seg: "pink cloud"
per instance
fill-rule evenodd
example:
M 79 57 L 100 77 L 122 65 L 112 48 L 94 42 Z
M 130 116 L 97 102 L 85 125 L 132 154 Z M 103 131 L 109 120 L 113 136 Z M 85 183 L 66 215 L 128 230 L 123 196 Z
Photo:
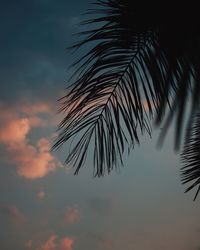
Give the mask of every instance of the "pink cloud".
M 52 112 L 52 108 L 50 104 L 46 103 L 35 103 L 34 105 L 26 104 L 20 107 L 20 111 L 28 115 L 37 115 L 38 113 L 42 113 L 51 114 Z
M 36 115 L 40 112 L 46 112 L 50 109 L 45 105 L 40 105 L 42 104 L 33 106 L 28 115 L 27 116 L 24 110 L 24 106 L 22 109 L 18 110 L 5 109 L 0 106 L 0 113 L 2 121 L 0 125 L 0 143 L 4 145 L 7 152 L 9 156 L 8 159 L 9 162 L 15 164 L 17 168 L 17 174 L 22 177 L 29 179 L 41 178 L 45 176 L 50 172 L 54 171 L 61 166 L 60 162 L 50 153 L 50 141 L 46 138 L 39 138 L 35 144 L 31 144 L 28 137 L 34 127 L 42 127 L 47 126 L 47 122 Z
M 57 235 L 53 234 L 52 234 L 47 241 L 42 244 L 40 248 L 39 246 L 39 250 L 73 250 L 74 243 L 74 239 L 70 237 L 67 237 L 61 238 L 59 241 Z
M 64 219 L 66 223 L 73 224 L 77 222 L 80 218 L 80 215 L 78 209 L 74 208 L 68 208 L 64 215 Z
M 5 144 L 8 145 L 23 142 L 21 141 L 25 141 L 26 137 L 30 130 L 30 123 L 28 119 L 26 118 L 19 118 L 15 119 L 9 120 L 4 120 L 4 125 L 3 123 L 1 127 L 0 125 L 0 142 Z
M 49 172 L 57 170 L 55 169 L 60 166 L 60 165 L 53 155 L 49 152 L 50 148 L 50 144 L 48 140 L 44 138 L 42 138 L 38 141 L 36 146 L 32 146 L 27 144 L 22 144 L 16 148 L 12 148 L 13 150 L 13 158 L 14 162 L 18 165 L 17 171 L 18 175 L 26 178 L 31 179 L 41 178 L 45 176 L 49 173 Z

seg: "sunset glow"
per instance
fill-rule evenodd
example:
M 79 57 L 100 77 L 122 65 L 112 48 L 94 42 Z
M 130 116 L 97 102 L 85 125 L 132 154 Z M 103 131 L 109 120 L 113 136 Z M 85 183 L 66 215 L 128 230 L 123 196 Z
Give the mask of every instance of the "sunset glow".
M 1 74 L 0 109 L 0 167 L 1 171 L 0 180 L 0 250 L 177 250 L 200 250 L 200 234 L 199 197 L 193 202 L 193 194 L 184 194 L 185 186 L 182 186 L 180 179 L 180 158 L 173 150 L 174 127 L 169 130 L 162 150 L 156 149 L 160 128 L 152 134 L 152 140 L 146 133 L 141 139 L 141 146 L 136 145 L 129 155 L 124 155 L 124 167 L 101 178 L 93 178 L 93 148 L 89 149 L 86 162 L 78 175 L 74 176 L 75 169 L 73 164 L 66 165 L 65 161 L 72 143 L 67 143 L 57 150 L 51 150 L 58 132 L 57 127 L 66 113 L 58 113 L 60 106 L 58 99 L 65 95 L 72 69 L 67 69 L 76 59 L 77 53 L 66 53 L 65 48 L 71 45 L 75 39 L 72 34 L 80 32 L 80 27 L 77 23 L 83 19 L 82 12 L 91 7 L 88 0 L 79 0 L 69 1 L 65 0 L 47 1 L 43 0 L 17 1 L 8 0 L 2 2 L 2 29 L 1 47 L 0 70 Z M 144 110 L 148 111 L 148 102 L 143 102 Z M 83 112 L 91 106 L 84 106 Z M 76 141 L 80 138 L 78 134 Z

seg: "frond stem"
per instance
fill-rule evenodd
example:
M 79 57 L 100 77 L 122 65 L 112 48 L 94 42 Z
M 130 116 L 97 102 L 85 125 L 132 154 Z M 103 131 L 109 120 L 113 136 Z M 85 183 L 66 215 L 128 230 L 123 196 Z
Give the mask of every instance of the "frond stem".
M 102 115 L 103 117 L 103 113 L 106 107 L 113 95 L 117 87 L 120 83 L 120 82 L 124 76 L 127 72 L 134 59 L 135 59 L 139 52 L 139 47 L 137 51 L 138 52 L 135 52 L 133 56 L 127 65 L 124 71 L 121 75 L 119 79 L 115 84 L 115 86 L 114 86 L 112 91 L 109 96 L 107 100 L 102 108 L 101 113 L 99 114 L 97 119 L 94 125 L 96 125 L 93 127 L 95 127 L 99 120 Z

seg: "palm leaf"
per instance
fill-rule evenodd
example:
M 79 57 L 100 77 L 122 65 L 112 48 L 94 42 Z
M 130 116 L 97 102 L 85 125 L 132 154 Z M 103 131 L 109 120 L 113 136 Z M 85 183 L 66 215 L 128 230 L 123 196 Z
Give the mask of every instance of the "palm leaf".
M 61 110 L 67 110 L 67 115 L 60 125 L 61 132 L 55 146 L 56 147 L 62 144 L 75 135 L 84 130 L 83 134 L 69 155 L 66 162 L 74 161 L 77 165 L 76 174 L 84 161 L 89 143 L 94 135 L 94 165 L 96 170 L 95 175 L 103 175 L 106 169 L 109 173 L 113 166 L 117 166 L 118 158 L 122 159 L 122 155 L 124 151 L 124 146 L 128 141 L 129 146 L 133 146 L 140 141 L 138 133 L 142 133 L 146 130 L 150 135 L 150 125 L 149 120 L 152 114 L 153 108 L 158 108 L 157 106 L 164 94 L 163 79 L 165 76 L 161 73 L 160 64 L 154 60 L 154 66 L 151 62 L 154 58 L 151 41 L 154 34 L 150 32 L 144 35 L 136 32 L 133 36 L 128 38 L 126 34 L 129 33 L 130 26 L 121 27 L 121 22 L 124 17 L 119 15 L 121 5 L 117 4 L 113 1 L 110 7 L 110 16 L 93 20 L 88 22 L 108 22 L 101 27 L 90 32 L 87 38 L 73 47 L 77 48 L 87 42 L 100 41 L 81 60 L 82 64 L 78 71 L 80 71 L 84 65 L 90 65 L 85 67 L 84 73 L 79 75 L 68 95 L 63 98 L 63 106 Z M 98 1 L 105 6 L 106 2 Z M 128 132 L 129 138 L 127 138 L 125 131 Z M 153 66 L 153 74 L 150 74 Z M 147 102 L 147 107 L 143 104 Z M 152 88 L 152 82 L 155 84 Z
M 198 112 L 193 118 L 194 122 L 192 127 L 191 128 L 188 132 L 188 136 L 186 140 L 183 152 L 181 156 L 184 165 L 182 168 L 182 180 L 184 184 L 188 183 L 193 182 L 186 190 L 186 192 L 187 192 L 196 187 L 197 187 L 197 190 L 194 199 L 195 200 L 200 190 L 200 139 L 200 115 Z
M 79 135 L 79 139 L 74 139 L 74 145 L 66 160 L 74 165 L 77 173 L 85 161 L 89 146 L 93 144 L 94 175 L 100 176 L 118 166 L 118 162 L 123 163 L 122 156 L 127 144 L 129 148 L 139 144 L 139 136 L 146 131 L 151 135 L 151 125 L 153 117 L 156 126 L 164 122 L 160 140 L 162 141 L 174 117 L 176 118 L 176 127 L 175 148 L 179 149 L 188 100 L 192 96 L 199 98 L 200 55 L 199 36 L 196 7 L 182 4 L 180 12 L 180 6 L 172 6 L 161 3 L 157 4 L 140 2 L 127 0 L 98 0 L 95 8 L 87 12 L 93 17 L 82 23 L 86 26 L 90 25 L 91 29 L 82 32 L 83 39 L 71 48 L 77 49 L 90 43 L 91 49 L 72 65 L 77 67 L 74 73 L 75 78 L 69 88 L 67 95 L 61 99 L 62 104 L 61 111 L 65 111 L 65 117 L 59 127 L 59 135 L 54 147 L 58 147 L 70 139 Z M 193 113 L 198 109 L 198 101 L 194 100 L 191 104 Z M 190 116 L 188 124 L 189 129 L 192 125 L 192 120 Z M 194 15 L 188 15 L 192 10 Z

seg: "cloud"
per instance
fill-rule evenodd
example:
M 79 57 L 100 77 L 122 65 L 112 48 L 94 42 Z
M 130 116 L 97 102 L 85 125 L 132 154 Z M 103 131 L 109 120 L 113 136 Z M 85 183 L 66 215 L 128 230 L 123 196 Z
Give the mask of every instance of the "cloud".
M 39 191 L 37 194 L 37 198 L 40 200 L 44 199 L 44 198 L 46 195 L 47 194 L 43 191 Z
M 50 153 L 50 141 L 46 138 L 40 138 L 33 144 L 31 144 L 28 137 L 34 127 L 40 128 L 47 125 L 47 121 L 39 117 L 39 113 L 47 114 L 49 111 L 48 105 L 39 103 L 31 106 L 29 114 L 28 109 L 29 105 L 16 109 L 6 109 L 0 106 L 0 113 L 2 121 L 0 125 L 0 143 L 4 145 L 6 151 L 9 156 L 7 160 L 13 164 L 17 167 L 17 174 L 22 177 L 29 179 L 34 179 L 41 178 L 45 176 L 50 172 L 54 171 L 61 166 L 60 162 Z
M 15 206 L 1 206 L 0 208 L 2 213 L 9 218 L 15 223 L 20 225 L 25 223 L 26 222 L 26 218 L 24 214 Z
M 45 176 L 49 173 L 49 172 L 57 170 L 55 169 L 60 166 L 60 165 L 51 153 L 49 152 L 50 148 L 50 144 L 48 140 L 44 138 L 41 138 L 37 143 L 37 145 L 35 146 L 24 144 L 17 148 L 13 148 L 13 158 L 14 162 L 18 165 L 18 167 L 17 171 L 18 175 L 26 178 L 31 179 L 41 178 Z
M 1 85 L 0 100 L 4 100 L 9 103 L 14 101 L 18 98 L 35 99 L 51 99 L 56 101 L 59 97 L 58 91 L 65 88 L 66 66 L 66 61 L 65 48 L 70 42 L 70 37 L 65 30 L 69 28 L 69 26 L 66 22 L 71 14 L 71 8 L 69 8 L 69 1 L 35 1 L 28 4 L 26 1 L 22 0 L 13 9 L 12 13 L 6 11 L 7 15 L 2 16 L 5 24 L 4 34 L 1 41 L 1 56 L 0 61 Z M 37 36 L 30 34 L 29 29 L 27 29 L 27 19 L 30 26 L 35 30 L 37 30 Z M 35 7 L 38 11 L 38 13 L 44 13 L 40 16 L 39 14 L 36 21 L 34 11 Z M 2 8 L 6 7 L 9 11 L 9 3 L 4 1 Z M 10 42 L 5 38 L 10 36 L 10 41 L 15 41 L 15 43 Z M 15 35 L 17 29 L 19 35 Z M 63 37 L 64 31 L 67 34 Z M 3 47 L 8 49 L 3 49 Z
M 56 235 L 51 235 L 49 239 L 41 246 L 40 250 L 56 250 L 56 245 L 55 241 L 57 237 Z
M 24 142 L 28 133 L 29 133 L 31 124 L 27 118 L 17 118 L 15 119 L 4 121 L 4 123 L 0 128 L 0 142 L 8 146 L 9 148 L 13 146 L 12 145 L 22 142 Z
M 74 240 L 74 239 L 68 237 L 64 237 L 64 238 L 60 240 L 60 249 L 58 250 L 73 250 Z
M 68 208 L 64 215 L 64 219 L 66 223 L 73 224 L 77 222 L 80 218 L 80 216 L 79 212 L 77 208 Z
M 74 239 L 70 237 L 64 237 L 59 240 L 58 241 L 58 236 L 56 234 L 52 234 L 47 241 L 42 244 L 39 248 L 39 250 L 73 250 L 74 243 Z
M 36 103 L 33 105 L 25 105 L 20 108 L 22 112 L 28 115 L 37 115 L 39 113 L 46 113 L 51 114 L 52 110 L 52 107 L 47 103 L 43 103 L 39 102 L 41 103 Z

